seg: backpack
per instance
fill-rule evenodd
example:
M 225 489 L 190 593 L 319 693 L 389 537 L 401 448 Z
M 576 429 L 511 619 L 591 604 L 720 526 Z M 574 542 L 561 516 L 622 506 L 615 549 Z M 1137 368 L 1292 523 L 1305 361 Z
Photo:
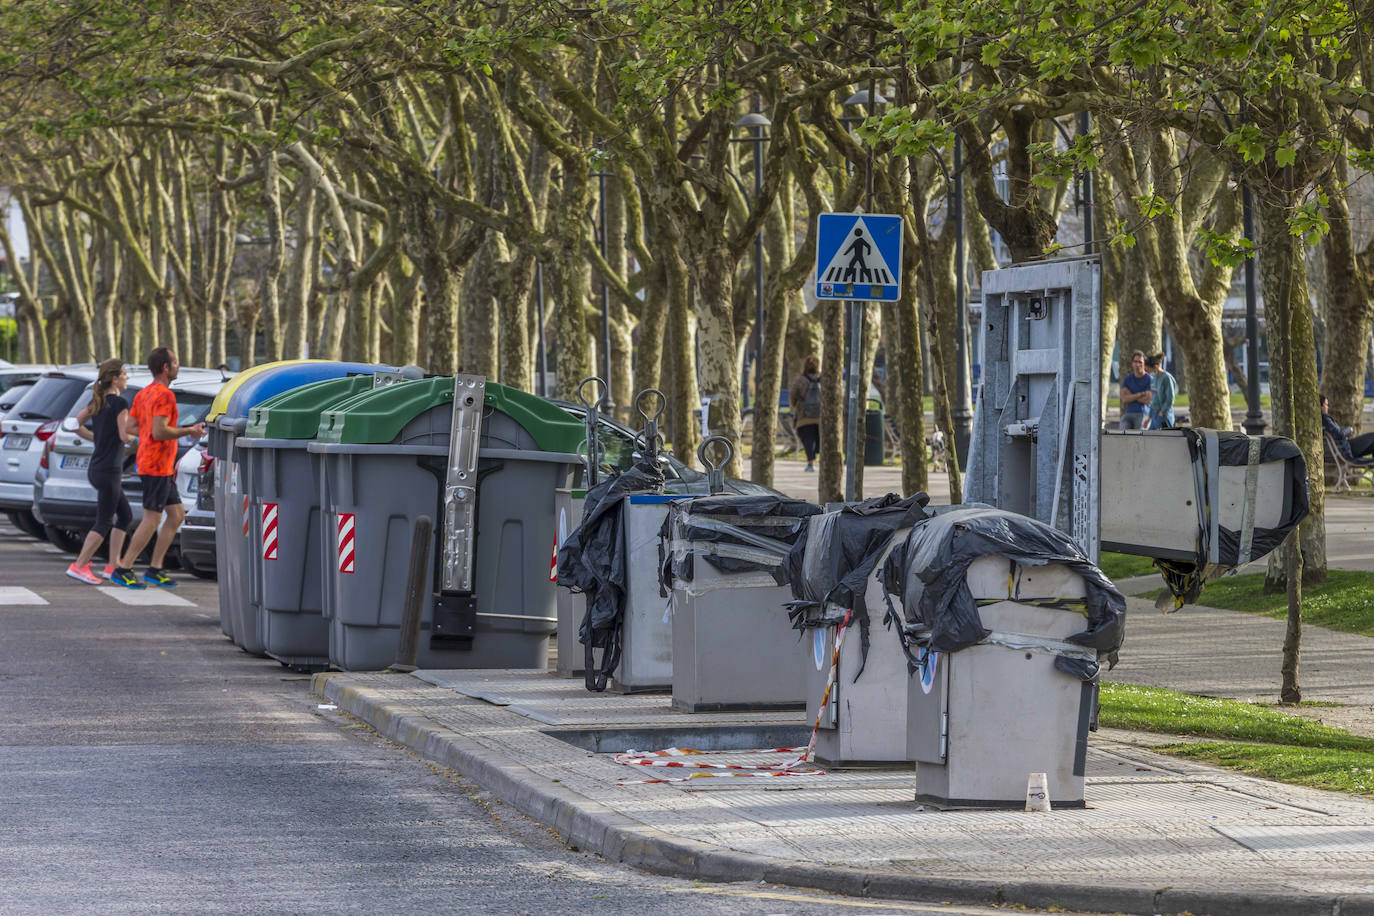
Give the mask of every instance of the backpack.
M 809 385 L 801 407 L 801 417 L 806 418 L 818 418 L 821 414 L 821 388 L 819 378 L 812 378 L 808 376 Z

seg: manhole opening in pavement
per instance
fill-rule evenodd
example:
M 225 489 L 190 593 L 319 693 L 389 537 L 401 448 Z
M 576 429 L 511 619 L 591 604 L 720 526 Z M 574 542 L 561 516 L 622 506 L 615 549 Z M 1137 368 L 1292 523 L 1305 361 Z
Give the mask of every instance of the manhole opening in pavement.
M 773 724 L 747 724 L 716 726 L 610 727 L 543 730 L 544 734 L 594 753 L 621 753 L 632 750 L 653 751 L 674 747 L 687 747 L 704 751 L 726 751 L 805 746 L 810 734 L 810 727 L 802 724 Z

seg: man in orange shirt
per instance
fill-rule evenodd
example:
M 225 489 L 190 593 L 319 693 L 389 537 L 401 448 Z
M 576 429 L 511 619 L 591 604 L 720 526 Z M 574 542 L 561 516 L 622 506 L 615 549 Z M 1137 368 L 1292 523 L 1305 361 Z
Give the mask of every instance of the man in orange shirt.
M 137 394 L 129 411 L 138 431 L 137 468 L 142 481 L 143 518 L 130 539 L 122 559 L 111 575 L 111 581 L 135 589 L 145 588 L 132 571 L 132 566 L 156 532 L 157 536 L 149 566 L 143 577 L 144 582 L 170 588 L 178 585 L 161 569 L 165 556 L 186 514 L 175 485 L 175 470 L 178 438 L 190 435 L 198 438 L 204 434 L 205 424 L 200 422 L 186 428 L 176 426 L 179 415 L 175 397 L 168 386 L 179 374 L 179 361 L 169 348 L 159 347 L 148 355 L 148 367 L 155 380 Z M 159 527 L 165 513 L 167 521 Z

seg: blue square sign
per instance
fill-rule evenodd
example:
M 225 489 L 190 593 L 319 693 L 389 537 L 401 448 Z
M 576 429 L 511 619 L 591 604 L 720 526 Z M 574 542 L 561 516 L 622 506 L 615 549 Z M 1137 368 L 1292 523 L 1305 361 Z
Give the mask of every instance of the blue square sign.
M 863 213 L 821 213 L 818 219 L 818 234 L 815 295 L 817 299 L 895 301 L 900 297 L 903 236 L 903 221 L 901 216 Z

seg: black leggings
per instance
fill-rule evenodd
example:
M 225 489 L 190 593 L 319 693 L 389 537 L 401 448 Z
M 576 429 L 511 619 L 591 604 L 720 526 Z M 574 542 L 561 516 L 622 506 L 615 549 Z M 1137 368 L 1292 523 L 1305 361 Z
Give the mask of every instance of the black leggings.
M 118 525 L 120 530 L 127 530 L 132 521 L 132 513 L 130 505 L 122 490 L 122 476 L 119 470 L 90 470 L 87 475 L 89 481 L 97 492 L 97 505 L 96 520 L 91 530 L 99 534 L 104 538 L 108 537 L 113 525 Z
M 808 463 L 813 462 L 818 452 L 820 440 L 819 434 L 820 426 L 814 423 L 796 427 L 796 433 L 803 446 Z
M 1374 457 L 1374 432 L 1370 432 L 1355 436 L 1349 439 L 1352 454 L 1355 459 L 1369 458 Z

